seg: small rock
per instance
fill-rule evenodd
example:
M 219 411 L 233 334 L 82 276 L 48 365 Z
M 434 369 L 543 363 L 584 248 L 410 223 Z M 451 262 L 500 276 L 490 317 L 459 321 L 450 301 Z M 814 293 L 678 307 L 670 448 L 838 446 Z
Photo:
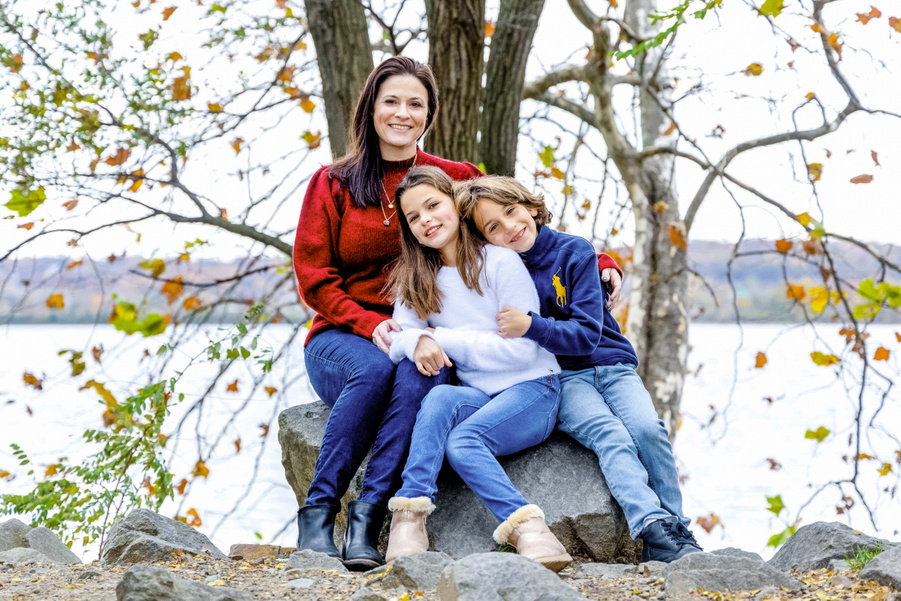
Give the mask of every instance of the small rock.
M 233 544 L 228 551 L 228 558 L 235 560 L 254 560 L 282 554 L 291 555 L 284 551 L 282 547 L 275 545 L 239 544 Z
M 817 522 L 798 529 L 768 562 L 774 568 L 785 571 L 795 568 L 804 572 L 829 567 L 830 560 L 852 556 L 858 548 L 863 547 L 874 551 L 878 546 L 886 550 L 896 544 L 869 536 L 838 522 Z
M 293 553 L 288 560 L 283 568 L 286 577 L 290 579 L 295 579 L 305 577 L 315 577 L 321 575 L 321 571 L 334 571 L 341 574 L 349 574 L 349 572 L 340 560 L 322 553 L 315 552 L 306 548 L 305 550 Z
M 81 559 L 66 546 L 57 535 L 50 530 L 44 527 L 30 529 L 26 536 L 28 547 L 39 551 L 56 563 L 71 564 L 82 564 Z
M 351 597 L 349 601 L 386 601 L 387 598 L 369 587 L 363 587 L 355 592 Z
M 174 577 L 166 569 L 143 565 L 135 565 L 127 570 L 116 588 L 117 601 L 255 601 L 249 592 L 217 586 L 212 586 L 189 580 Z
M 869 562 L 858 574 L 858 578 L 862 581 L 875 581 L 882 585 L 891 587 L 897 590 L 901 589 L 901 546 L 896 546 L 882 552 Z
M 777 588 L 770 586 L 764 588 L 757 593 L 754 598 L 755 601 L 762 601 L 769 598 L 774 598 L 778 593 Z
M 438 585 L 438 595 L 441 601 L 500 601 L 509 599 L 519 601 L 584 601 L 582 596 L 562 581 L 559 577 L 536 562 L 516 554 L 492 552 L 468 556 L 447 566 L 444 570 Z
M 8 550 L 0 553 L 0 564 L 8 564 L 15 567 L 19 567 L 37 563 L 48 564 L 53 561 L 35 549 L 20 547 Z
M 851 569 L 847 561 L 843 559 L 833 559 L 829 561 L 829 562 L 827 567 L 829 571 L 836 573 L 840 573 Z
M 95 570 L 85 570 L 78 575 L 78 580 L 88 580 L 94 578 L 98 578 L 102 577 L 102 572 Z
M 855 580 L 846 576 L 842 574 L 835 574 L 830 581 L 830 586 L 842 589 L 847 588 L 851 588 L 855 584 Z
M 640 563 L 637 568 L 638 573 L 646 577 L 661 577 L 667 565 L 666 563 L 659 561 L 650 561 L 646 562 Z
M 115 523 L 109 531 L 102 551 L 101 560 L 103 564 L 108 565 L 161 561 L 169 560 L 172 554 L 184 553 L 224 560 L 226 556 L 214 546 L 206 536 L 186 524 L 163 516 L 144 508 L 133 510 L 124 518 Z
M 901 593 L 890 593 L 884 597 L 884 601 L 901 601 Z
M 602 578 L 611 580 L 621 578 L 626 575 L 631 574 L 636 574 L 640 571 L 636 566 L 628 564 L 587 563 L 579 567 L 576 576 L 581 577 Z
M 12 518 L 0 524 L 0 552 L 6 551 L 17 548 L 25 548 L 29 546 L 26 537 L 31 528 L 18 519 Z
M 285 587 L 295 589 L 302 589 L 309 588 L 317 582 L 313 579 L 309 578 L 299 578 L 290 581 L 284 584 Z
M 700 587 L 705 590 L 722 592 L 760 589 L 767 586 L 783 587 L 792 591 L 802 590 L 801 583 L 769 565 L 757 556 L 737 549 L 726 549 L 713 553 L 694 553 L 683 557 L 669 564 L 664 571 L 666 593 L 673 596 L 684 595 Z
M 655 598 L 659 600 L 662 600 L 667 598 L 667 594 L 665 590 L 661 589 L 657 594 Z
M 392 569 L 382 582 L 383 586 L 387 588 L 394 588 L 398 586 L 404 586 L 409 589 L 420 591 L 432 590 L 436 588 L 440 579 L 443 569 L 454 561 L 449 555 L 439 552 L 426 552 L 412 556 L 402 556 L 395 561 Z

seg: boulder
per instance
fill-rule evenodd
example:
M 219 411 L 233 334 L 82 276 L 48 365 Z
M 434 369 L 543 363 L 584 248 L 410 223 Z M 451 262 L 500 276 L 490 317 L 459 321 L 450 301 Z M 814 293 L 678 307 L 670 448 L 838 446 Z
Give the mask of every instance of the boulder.
M 281 547 L 277 545 L 243 544 L 233 544 L 228 551 L 228 558 L 235 560 L 252 560 L 279 555 L 289 555 L 297 550 L 292 547 Z
M 862 569 L 858 575 L 858 579 L 865 582 L 870 581 L 875 581 L 882 585 L 890 586 L 896 590 L 901 590 L 901 545 L 898 545 L 884 551 L 874 558 Z
M 756 590 L 771 586 L 795 592 L 802 590 L 802 584 L 798 581 L 764 562 L 758 555 L 732 548 L 706 553 L 695 553 L 687 555 L 669 564 L 663 571 L 665 591 L 669 596 L 683 596 L 698 588 L 708 591 L 726 592 Z
M 548 525 L 569 551 L 602 562 L 637 561 L 642 546 L 630 538 L 624 516 L 609 491 L 594 454 L 563 434 L 555 433 L 539 446 L 500 459 L 502 464 L 513 482 L 529 502 L 539 505 L 545 512 Z M 498 523 L 488 510 L 452 470 L 445 466 L 439 477 L 435 511 L 427 521 L 432 550 L 446 553 L 456 559 L 496 549 L 492 534 Z M 329 410 L 322 402 L 288 408 L 279 415 L 279 439 L 286 476 L 301 506 L 311 481 Z M 343 504 L 359 495 L 365 461 L 342 500 Z M 342 513 L 336 523 L 336 540 L 340 541 L 344 520 Z M 383 532 L 383 544 L 387 528 Z
M 830 567 L 830 561 L 853 556 L 857 547 L 864 547 L 870 550 L 879 548 L 888 549 L 896 544 L 869 536 L 838 522 L 817 522 L 802 527 L 796 531 L 768 562 L 771 566 L 784 571 L 794 568 L 800 571 L 807 571 Z
M 128 569 L 116 588 L 117 601 L 253 601 L 254 597 L 248 592 L 225 587 L 213 586 L 198 582 L 174 577 L 166 569 L 144 565 L 135 565 Z
M 438 596 L 441 601 L 501 601 L 514 599 L 518 601 L 581 601 L 585 598 L 562 581 L 558 576 L 538 563 L 513 553 L 504 553 L 497 552 L 472 555 L 451 564 L 444 569 L 438 585 Z
M 57 535 L 50 530 L 44 527 L 30 529 L 26 536 L 28 547 L 37 550 L 54 562 L 66 564 L 82 564 L 81 559 L 65 545 Z
M 53 563 L 49 558 L 40 552 L 34 549 L 23 547 L 17 547 L 6 551 L 0 552 L 0 564 L 6 564 L 15 567 L 19 567 L 34 564 L 34 563 L 47 564 Z
M 206 536 L 186 524 L 163 516 L 143 508 L 133 510 L 125 517 L 115 523 L 108 532 L 101 553 L 101 562 L 106 565 L 145 563 L 168 560 L 173 553 L 181 551 L 194 555 L 219 559 L 228 559 Z
M 392 588 L 403 586 L 408 590 L 421 591 L 434 590 L 437 586 L 444 568 L 453 562 L 452 558 L 445 553 L 433 552 L 428 552 L 410 556 L 401 556 L 395 561 L 390 572 L 386 575 L 382 582 L 383 587 Z
M 0 552 L 6 551 L 17 548 L 28 548 L 27 535 L 31 528 L 19 520 L 14 518 L 6 521 L 0 524 Z

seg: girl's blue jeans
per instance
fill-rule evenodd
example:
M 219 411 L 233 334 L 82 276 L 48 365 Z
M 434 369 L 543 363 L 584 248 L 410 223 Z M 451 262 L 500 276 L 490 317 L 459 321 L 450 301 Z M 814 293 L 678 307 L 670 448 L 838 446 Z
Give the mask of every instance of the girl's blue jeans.
M 359 500 L 384 506 L 401 484 L 400 476 L 405 462 L 416 416 L 423 398 L 434 386 L 449 382 L 450 370 L 445 368 L 435 377 L 422 376 L 411 361 L 405 360 L 395 366 L 388 356 L 369 341 L 358 336 L 333 329 L 315 335 L 305 347 L 305 363 L 312 386 L 323 402 L 331 408 L 316 465 L 313 479 L 307 494 L 306 505 L 338 505 L 350 482 L 370 449 L 372 454 L 367 467 Z
M 676 515 L 685 526 L 690 522 L 682 515 L 682 499 L 674 457 L 666 428 L 656 412 L 651 399 L 633 365 L 620 363 L 610 366 L 599 366 L 577 371 L 564 370 L 560 377 L 562 385 L 561 402 L 558 417 L 558 429 L 571 436 L 581 444 L 595 452 L 611 493 L 623 510 L 632 538 L 637 538 L 645 526 L 658 519 Z
M 409 455 L 403 474 L 403 485 L 396 495 L 409 498 L 426 496 L 434 501 L 437 478 L 445 456 L 452 467 L 500 522 L 528 503 L 511 482 L 495 457 L 511 454 L 541 443 L 554 429 L 559 401 L 560 383 L 555 374 L 514 385 L 492 397 L 473 387 L 443 385 L 435 388 L 425 397 L 416 419 Z

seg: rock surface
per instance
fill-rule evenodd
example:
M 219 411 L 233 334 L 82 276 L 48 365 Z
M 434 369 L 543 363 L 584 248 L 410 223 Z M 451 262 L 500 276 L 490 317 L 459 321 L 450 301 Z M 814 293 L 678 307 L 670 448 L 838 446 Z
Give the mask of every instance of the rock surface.
M 706 553 L 696 553 L 685 556 L 667 566 L 663 572 L 666 594 L 673 596 L 681 596 L 699 588 L 709 591 L 725 591 L 754 590 L 772 586 L 794 592 L 800 591 L 803 585 L 798 581 L 764 562 L 758 555 L 732 548 Z
M 438 594 L 441 601 L 576 601 L 584 598 L 572 588 L 560 580 L 558 576 L 537 563 L 513 553 L 487 553 L 473 555 L 452 563 L 443 571 L 438 587 Z
M 587 577 L 611 579 L 616 579 L 629 575 L 638 573 L 638 569 L 635 565 L 628 564 L 586 563 L 579 567 L 575 577 Z
M 43 558 L 40 562 L 49 562 L 69 564 L 78 564 L 82 563 L 78 556 L 71 551 L 54 532 L 44 527 L 32 528 L 17 519 L 11 519 L 0 525 L 0 553 L 22 549 L 32 549 L 38 552 Z M 30 555 L 20 553 L 19 556 L 25 557 Z
M 103 564 L 123 564 L 146 563 L 171 559 L 172 555 L 182 551 L 193 555 L 221 559 L 228 559 L 207 537 L 190 526 L 155 513 L 147 509 L 134 509 L 124 518 L 115 523 L 109 531 L 100 557 Z
M 295 552 L 297 548 L 289 547 L 283 547 L 276 545 L 248 544 L 234 544 L 229 548 L 228 555 L 229 558 L 235 560 L 249 560 L 278 555 L 289 555 Z
M 0 524 L 0 552 L 6 551 L 17 548 L 28 548 L 27 535 L 31 528 L 16 518 L 12 518 Z
M 436 589 L 444 568 L 454 562 L 448 554 L 437 552 L 426 552 L 412 557 L 404 556 L 398 558 L 394 563 L 391 570 L 382 581 L 383 585 L 388 588 L 395 588 L 399 586 L 418 591 L 431 590 Z
M 880 546 L 885 549 L 895 546 L 893 543 L 864 534 L 838 522 L 816 522 L 798 529 L 767 563 L 773 567 L 786 571 L 796 567 L 800 572 L 829 567 L 831 560 L 843 559 L 847 556 L 853 556 L 856 549 L 862 547 L 873 550 Z
M 640 552 L 640 544 L 631 540 L 622 512 L 611 496 L 594 454 L 565 435 L 555 433 L 540 446 L 501 459 L 501 463 L 513 482 L 529 502 L 539 505 L 545 512 L 548 525 L 570 553 L 584 554 L 596 561 L 636 561 Z M 444 552 L 457 559 L 476 553 L 491 551 L 496 547 L 491 535 L 497 526 L 497 520 L 453 471 L 445 467 L 439 478 L 435 511 L 427 522 L 432 550 Z M 279 438 L 286 477 L 301 505 L 311 480 L 329 410 L 322 402 L 288 408 L 279 415 Z M 365 462 L 351 484 L 343 503 L 356 497 L 360 489 Z M 340 540 L 344 519 L 342 511 L 336 523 L 336 540 Z
M 166 569 L 144 565 L 137 565 L 128 569 L 116 589 L 116 601 L 253 601 L 254 597 L 248 592 L 209 585 L 172 576 Z
M 860 572 L 858 576 L 860 580 L 867 581 L 875 581 L 883 585 L 890 586 L 897 590 L 901 590 L 901 545 L 899 545 L 884 551 L 869 562 Z
M 34 549 L 23 547 L 17 547 L 6 551 L 0 552 L 0 564 L 7 564 L 15 567 L 19 567 L 36 563 L 53 563 L 49 558 L 40 552 Z
M 345 574 L 349 573 L 341 561 L 333 557 L 307 549 L 293 553 L 285 564 L 284 569 L 286 577 L 293 579 L 319 576 L 324 571 L 332 571 L 341 574 Z

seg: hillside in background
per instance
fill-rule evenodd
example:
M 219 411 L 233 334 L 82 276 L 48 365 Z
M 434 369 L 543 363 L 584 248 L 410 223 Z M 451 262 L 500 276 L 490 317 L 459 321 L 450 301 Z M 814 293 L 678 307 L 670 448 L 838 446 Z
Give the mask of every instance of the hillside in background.
M 146 312 L 171 313 L 176 319 L 185 313 L 184 300 L 193 296 L 220 321 L 233 322 L 253 303 L 261 301 L 255 295 L 267 280 L 293 278 L 291 264 L 273 259 L 267 263 L 192 261 L 170 264 L 160 277 L 166 280 L 180 278 L 185 287 L 184 294 L 172 301 L 161 291 L 162 282 L 153 280 L 147 263 L 142 267 L 139 258 L 120 256 L 93 262 L 86 260 L 74 265 L 71 260 L 58 257 L 6 261 L 0 265 L 0 323 L 104 323 L 112 311 L 113 295 L 144 308 Z M 694 240 L 690 247 L 690 265 L 695 273 L 689 295 L 691 317 L 700 322 L 733 322 L 736 305 L 743 320 L 755 322 L 782 322 L 802 318 L 801 310 L 786 294 L 786 282 L 807 288 L 824 285 L 820 269 L 824 264 L 822 255 L 804 253 L 799 243 L 789 256 L 774 251 L 775 242 L 767 240 L 744 241 L 732 263 L 730 284 L 727 267 L 735 249 L 731 244 Z M 832 242 L 831 247 L 836 268 L 845 280 L 845 286 L 852 291 L 864 279 L 879 275 L 879 263 L 859 247 Z M 281 295 L 267 302 L 268 307 L 280 307 L 284 318 L 299 319 L 303 312 L 293 286 L 283 286 Z M 895 262 L 901 262 L 901 247 L 882 245 L 877 249 Z M 227 290 L 226 301 L 211 307 L 206 303 L 213 298 L 211 290 Z M 60 310 L 48 308 L 47 301 L 53 294 L 63 294 L 64 307 Z M 901 321 L 898 315 L 884 310 L 876 321 L 885 323 Z M 252 273 L 237 283 L 230 281 L 237 273 Z M 832 316 L 828 310 L 817 319 L 828 319 Z M 628 256 L 627 250 L 618 256 Z

